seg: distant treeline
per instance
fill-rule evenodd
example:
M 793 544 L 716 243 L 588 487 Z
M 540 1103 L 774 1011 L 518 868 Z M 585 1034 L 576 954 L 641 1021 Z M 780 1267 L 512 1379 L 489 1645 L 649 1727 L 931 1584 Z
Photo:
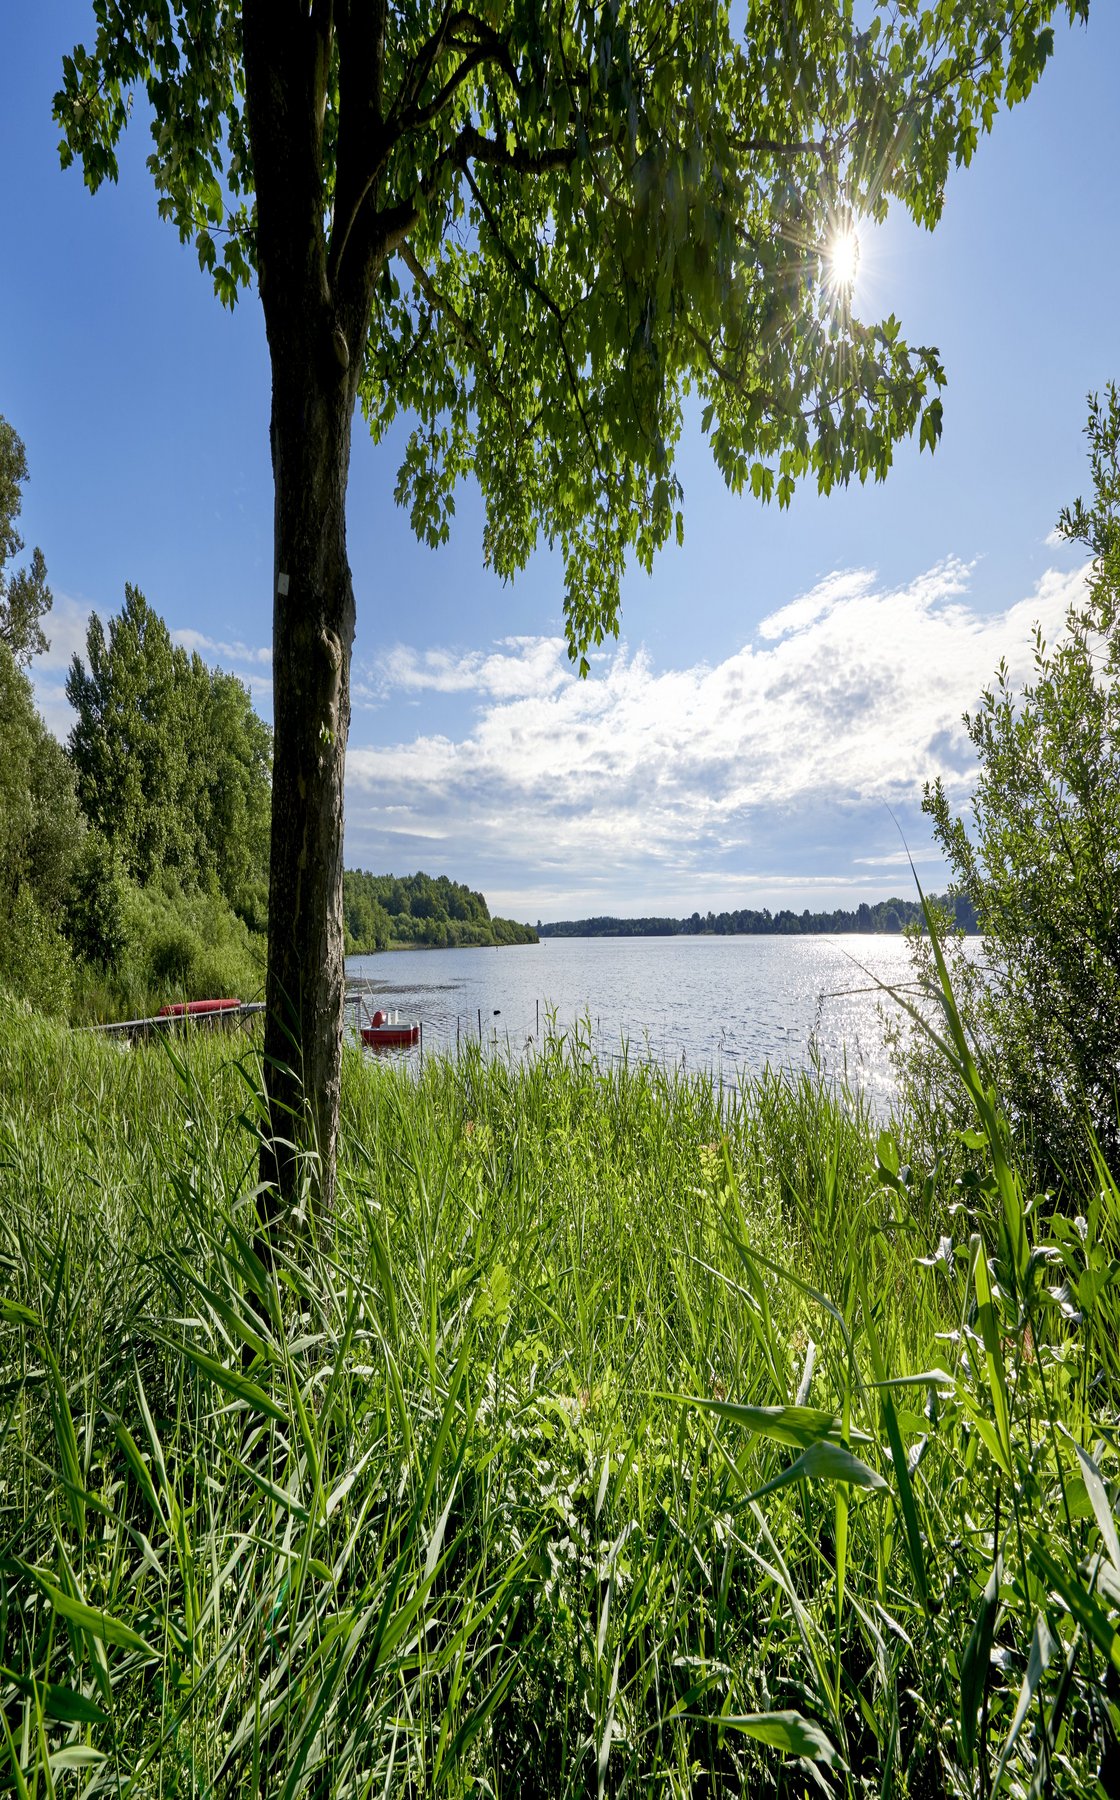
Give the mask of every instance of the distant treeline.
M 697 912 L 686 918 L 653 917 L 625 918 L 603 916 L 574 921 L 537 922 L 539 937 L 602 937 L 696 935 L 786 935 L 832 933 L 899 933 L 908 926 L 922 924 L 921 904 L 913 900 L 894 897 L 873 904 L 861 903 L 856 910 L 837 909 L 821 912 L 781 910 L 774 915 L 769 909 L 701 914 Z M 978 931 L 976 914 L 965 896 L 932 896 L 950 915 L 959 929 L 971 935 Z
M 484 946 L 535 943 L 539 938 L 531 926 L 491 916 L 484 896 L 444 876 L 432 877 L 421 871 L 411 876 L 375 875 L 366 871 L 346 870 L 343 877 L 345 944 L 347 954 L 373 953 L 397 945 L 436 947 Z

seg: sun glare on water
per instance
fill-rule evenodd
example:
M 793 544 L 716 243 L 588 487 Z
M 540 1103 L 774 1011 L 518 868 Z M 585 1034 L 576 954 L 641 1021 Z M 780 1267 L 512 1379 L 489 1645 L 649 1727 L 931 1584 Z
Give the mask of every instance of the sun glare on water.
M 836 231 L 829 242 L 827 253 L 828 277 L 831 286 L 850 294 L 856 282 L 860 259 L 860 242 L 858 234 L 854 228 L 846 227 Z

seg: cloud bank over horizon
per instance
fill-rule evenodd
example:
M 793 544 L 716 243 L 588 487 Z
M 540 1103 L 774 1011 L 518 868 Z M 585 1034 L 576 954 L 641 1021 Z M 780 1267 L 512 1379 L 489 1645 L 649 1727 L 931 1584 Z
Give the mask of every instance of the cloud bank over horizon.
M 1052 640 L 1082 588 L 1084 573 L 1047 571 L 1030 596 L 993 615 L 968 604 L 970 566 L 951 557 L 900 588 L 883 587 L 871 568 L 837 571 L 760 621 L 749 641 L 719 664 L 657 670 L 645 650 L 621 643 L 599 659 L 587 682 L 573 676 L 561 637 L 509 637 L 487 651 L 393 645 L 354 685 L 376 707 L 420 703 L 417 725 L 453 694 L 470 709 L 464 730 L 424 729 L 393 744 L 362 743 L 362 712 L 352 726 L 347 785 L 347 863 L 379 869 L 423 866 L 481 886 L 496 909 L 527 917 L 686 912 L 746 905 L 845 906 L 912 885 L 901 829 L 923 880 L 944 878 L 920 805 L 923 784 L 940 774 L 959 805 L 970 793 L 973 754 L 962 722 L 1005 657 L 1016 684 L 1030 677 L 1035 623 Z
M 1052 642 L 1083 587 L 1084 571 L 1046 571 L 1030 595 L 998 613 L 983 613 L 970 600 L 970 565 L 950 557 L 901 587 L 882 584 L 871 567 L 836 571 L 762 618 L 739 648 L 719 663 L 657 669 L 646 648 L 621 642 L 596 653 L 588 681 L 576 679 L 560 635 L 516 635 L 483 648 L 394 644 L 368 664 L 355 663 L 347 790 L 346 864 L 382 871 L 444 873 L 482 889 L 495 910 L 525 919 L 702 911 L 747 906 L 827 908 L 912 890 L 908 852 L 924 884 L 941 885 L 945 874 L 920 808 L 922 785 L 940 774 L 957 806 L 967 802 L 975 762 L 960 715 L 973 708 L 1004 657 L 1016 686 L 1031 676 L 1035 624 Z M 71 655 L 83 652 L 91 604 L 60 594 L 48 621 L 51 649 L 32 668 L 37 702 L 50 728 L 64 740 L 73 721 L 63 688 Z M 173 641 L 239 674 L 267 718 L 271 701 L 271 651 L 177 626 Z

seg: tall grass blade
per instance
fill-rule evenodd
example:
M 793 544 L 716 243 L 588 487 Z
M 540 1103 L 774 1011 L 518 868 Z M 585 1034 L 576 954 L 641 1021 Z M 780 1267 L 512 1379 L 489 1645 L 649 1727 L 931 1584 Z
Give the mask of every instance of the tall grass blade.
M 1029 1710 L 1057 1646 L 1044 1614 L 1040 1612 L 1036 1618 L 1027 1665 L 1016 1706 L 993 1779 L 991 1792 L 998 1793 L 1009 1760 L 1013 1752 Z
M 966 1766 L 971 1768 L 975 1758 L 977 1725 L 990 1674 L 990 1656 L 995 1633 L 1002 1571 L 1002 1560 L 997 1556 L 982 1594 L 975 1622 L 962 1658 L 960 1678 L 960 1726 L 963 1755 Z

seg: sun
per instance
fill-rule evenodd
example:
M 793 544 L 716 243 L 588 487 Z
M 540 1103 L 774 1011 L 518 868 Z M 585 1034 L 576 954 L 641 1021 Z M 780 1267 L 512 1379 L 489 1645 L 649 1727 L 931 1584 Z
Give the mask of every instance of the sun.
M 850 295 L 856 282 L 860 259 L 860 238 L 855 228 L 849 225 L 837 229 L 831 236 L 826 250 L 827 276 L 829 285 Z

